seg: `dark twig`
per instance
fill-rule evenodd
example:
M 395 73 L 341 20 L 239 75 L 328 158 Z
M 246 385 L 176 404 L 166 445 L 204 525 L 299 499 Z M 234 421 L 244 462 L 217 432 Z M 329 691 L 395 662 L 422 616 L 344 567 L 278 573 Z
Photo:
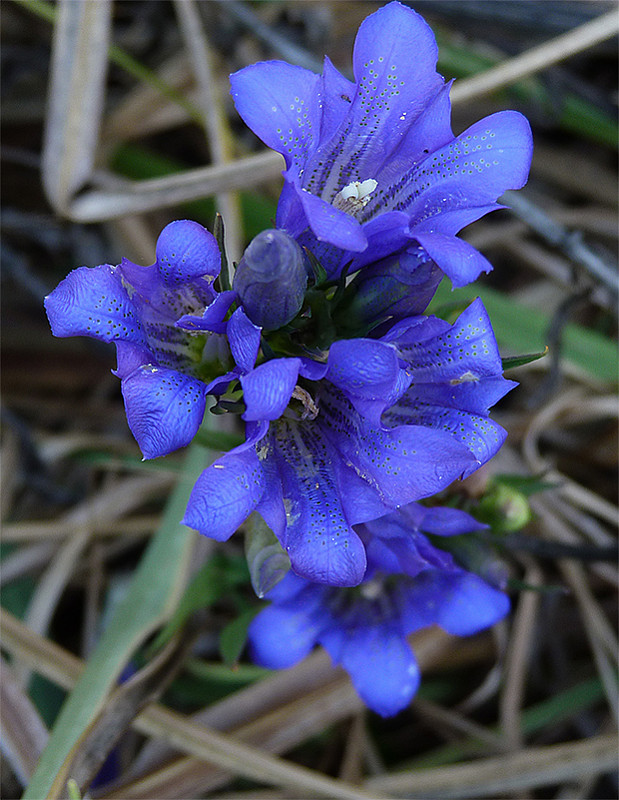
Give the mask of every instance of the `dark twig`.
M 615 563 L 619 555 L 619 547 L 615 545 L 605 547 L 585 544 L 580 545 L 555 542 L 517 533 L 511 533 L 500 542 L 508 549 L 513 551 L 530 553 L 539 558 L 552 560 L 565 559 L 577 560 L 583 562 L 608 562 Z
M 520 193 L 508 191 L 501 198 L 512 210 L 516 215 L 549 244 L 558 249 L 573 263 L 585 269 L 588 274 L 604 285 L 611 294 L 615 297 L 619 296 L 619 273 L 584 242 L 580 231 L 571 231 L 551 218 L 548 214 Z
M 318 73 L 322 72 L 322 62 L 305 49 L 293 43 L 289 39 L 275 31 L 261 20 L 259 16 L 246 4 L 237 0 L 218 0 L 222 8 L 246 28 L 251 31 L 254 36 L 268 46 L 285 60 Z

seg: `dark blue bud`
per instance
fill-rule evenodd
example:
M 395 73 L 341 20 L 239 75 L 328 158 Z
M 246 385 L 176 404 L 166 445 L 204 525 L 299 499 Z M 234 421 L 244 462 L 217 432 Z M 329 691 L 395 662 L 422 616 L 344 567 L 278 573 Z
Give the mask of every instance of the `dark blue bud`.
M 422 250 L 400 253 L 376 263 L 361 270 L 349 286 L 348 291 L 349 301 L 343 303 L 338 311 L 343 325 L 356 326 L 361 329 L 368 323 L 391 317 L 394 321 L 423 313 L 433 296 L 442 276 L 441 272 Z
M 236 269 L 233 281 L 233 289 L 238 292 L 245 312 L 252 322 L 267 330 L 275 330 L 290 322 L 301 309 L 307 284 L 307 275 L 302 251 L 296 241 L 282 231 L 273 229 L 261 232 L 250 243 Z

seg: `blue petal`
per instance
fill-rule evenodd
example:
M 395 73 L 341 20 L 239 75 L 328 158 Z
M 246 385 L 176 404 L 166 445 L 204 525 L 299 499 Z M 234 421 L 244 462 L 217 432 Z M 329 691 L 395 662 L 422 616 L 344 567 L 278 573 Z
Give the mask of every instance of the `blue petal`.
M 366 417 L 375 427 L 380 427 L 380 417 L 385 408 L 392 405 L 410 385 L 410 377 L 400 367 L 396 350 L 392 345 L 369 339 L 338 340 L 331 346 L 329 354 L 327 379 L 341 390 L 353 404 L 359 413 Z
M 260 342 L 261 329 L 249 320 L 242 308 L 237 308 L 232 315 L 227 325 L 228 342 L 235 362 L 243 372 L 249 372 L 254 366 L 258 353 Z
M 246 449 L 239 453 L 233 452 L 224 455 L 216 462 L 205 469 L 194 486 L 183 521 L 184 524 L 217 541 L 224 541 L 228 539 L 256 507 L 265 490 L 265 480 L 262 468 L 258 457 L 253 449 Z
M 414 395 L 414 388 L 385 413 L 384 418 L 387 424 L 409 427 L 414 430 L 434 431 L 450 438 L 454 446 L 464 446 L 474 459 L 463 465 L 461 474 L 452 477 L 466 477 L 496 454 L 507 437 L 504 429 L 487 417 L 437 405 L 424 404 Z M 394 430 L 401 431 L 403 427 L 399 427 Z
M 354 299 L 353 306 L 355 313 L 361 313 L 363 319 L 375 320 L 388 315 L 392 318 L 389 323 L 391 329 L 394 321 L 422 313 L 430 302 L 443 275 L 434 263 L 426 260 L 414 252 L 405 252 L 368 267 L 361 271 L 355 281 L 358 286 L 358 292 Z
M 492 266 L 486 258 L 467 242 L 454 236 L 448 236 L 437 233 L 423 233 L 416 236 L 417 240 L 430 257 L 451 280 L 454 288 L 462 287 L 473 281 L 483 272 L 488 273 L 492 270 Z
M 343 512 L 333 473 L 333 464 L 337 456 L 316 425 L 302 422 L 297 423 L 281 419 L 274 428 L 273 446 L 282 484 L 287 520 L 284 544 L 295 572 L 308 580 L 342 586 L 356 585 L 362 580 L 366 566 L 365 551 L 360 539 L 350 526 Z
M 139 368 L 144 365 L 157 365 L 156 359 L 150 350 L 144 348 L 133 344 L 129 342 L 116 341 L 117 355 L 117 369 L 111 372 L 122 380 Z
M 197 278 L 206 277 L 214 278 L 219 275 L 221 264 L 221 257 L 217 243 L 213 235 L 197 222 L 186 220 L 178 220 L 168 224 L 161 233 L 157 241 L 156 250 L 157 267 L 165 284 L 172 286 L 193 281 Z
M 251 657 L 256 664 L 271 669 L 279 669 L 291 667 L 309 654 L 315 645 L 323 623 L 320 614 L 306 604 L 299 606 L 292 604 L 287 606 L 272 605 L 260 612 L 251 623 L 248 632 Z M 320 601 L 320 594 L 316 593 L 314 606 Z
M 368 243 L 360 223 L 352 216 L 336 208 L 329 203 L 303 189 L 299 191 L 299 196 L 310 227 L 319 240 L 333 244 L 342 249 L 357 252 L 365 250 Z
M 510 604 L 507 596 L 486 583 L 477 576 L 462 570 L 455 573 L 448 573 L 437 569 L 422 573 L 413 580 L 406 598 L 406 606 L 402 614 L 410 632 L 432 625 L 437 624 L 451 634 L 464 636 L 476 633 L 494 624 L 505 616 L 509 611 Z
M 410 344 L 415 345 L 432 339 L 441 335 L 450 330 L 452 326 L 446 321 L 433 316 L 416 316 L 398 321 L 380 340 L 387 342 L 396 342 L 401 351 L 404 345 Z
M 345 464 L 340 455 L 336 453 L 332 460 L 332 468 L 339 497 L 345 517 L 349 525 L 354 525 L 382 517 L 392 511 L 392 506 L 386 503 L 377 488 L 370 484 L 352 468 L 350 464 Z
M 362 230 L 367 240 L 367 248 L 360 253 L 354 255 L 349 272 L 351 274 L 356 270 L 371 264 L 403 249 L 411 244 L 410 221 L 407 215 L 400 211 L 386 211 L 363 223 Z M 351 254 L 346 253 L 341 257 L 341 267 L 351 259 Z M 369 215 L 362 213 L 361 218 L 364 219 Z
M 122 259 L 121 270 L 124 278 L 144 299 L 151 300 L 155 298 L 162 300 L 171 288 L 189 284 L 195 285 L 205 292 L 220 270 L 221 258 L 215 238 L 199 223 L 188 220 L 177 220 L 167 225 L 159 236 L 156 247 L 156 263 L 146 267 L 137 265 L 127 259 Z
M 368 557 L 368 562 L 372 565 L 380 565 L 385 571 L 395 573 L 402 573 L 413 577 L 430 568 L 449 570 L 454 570 L 455 566 L 452 555 L 442 551 L 430 544 L 426 537 L 419 533 L 400 529 L 400 535 L 392 535 L 394 530 L 389 531 L 389 536 L 385 537 L 385 525 L 381 525 L 381 519 L 374 524 L 368 523 L 365 528 L 372 533 L 366 546 Z M 387 557 L 386 549 L 394 558 Z
M 357 89 L 352 101 L 349 114 L 331 140 L 322 145 L 308 164 L 309 180 L 303 185 L 310 191 L 331 200 L 337 192 L 352 181 L 374 178 L 380 181 L 379 171 L 383 164 L 388 164 L 394 151 L 430 101 L 443 85 L 443 80 L 436 72 L 437 47 L 432 31 L 422 18 L 411 10 L 397 3 L 391 3 L 366 18 L 359 28 L 354 48 L 353 63 Z
M 391 201 L 395 209 L 407 210 L 412 220 L 416 221 L 452 208 L 477 207 L 493 202 L 507 189 L 518 189 L 526 183 L 532 154 L 532 143 L 530 127 L 526 119 L 518 112 L 506 111 L 489 116 L 473 125 L 451 143 L 432 154 L 415 166 L 394 190 Z
M 488 527 L 462 510 L 446 507 L 436 507 L 424 509 L 424 514 L 419 526 L 421 530 L 433 535 L 448 536 L 463 534 L 481 530 Z M 406 515 L 406 508 L 402 510 Z
M 381 173 L 381 183 L 396 181 L 401 177 L 403 168 L 407 169 L 416 162 L 424 158 L 428 152 L 432 152 L 443 147 L 453 140 L 454 136 L 451 128 L 451 105 L 449 96 L 452 80 L 436 92 L 407 132 L 389 160 L 385 164 Z M 377 202 L 378 198 L 371 200 L 367 210 L 371 210 L 372 202 Z
M 219 333 L 226 333 L 228 324 L 225 320 L 225 317 L 230 307 L 236 298 L 236 292 L 230 290 L 217 294 L 211 303 L 206 307 L 201 315 L 189 314 L 185 314 L 175 321 L 175 326 L 181 328 L 191 331 L 205 331 Z
M 486 416 L 493 405 L 513 388 L 518 385 L 516 382 L 507 380 L 502 377 L 481 377 L 477 379 L 471 379 L 468 375 L 464 380 L 458 383 L 458 378 L 448 382 L 426 383 L 416 383 L 413 391 L 416 398 L 427 405 L 439 405 L 458 410 Z
M 108 265 L 103 265 L 95 268 L 81 267 L 71 272 L 45 299 L 45 307 L 53 334 L 60 337 L 83 335 L 98 339 L 105 342 L 124 341 L 147 347 L 135 306 L 124 287 L 116 268 Z
M 394 507 L 429 496 L 443 489 L 469 468 L 474 469 L 477 462 L 467 449 L 448 432 L 440 431 L 418 425 L 403 426 L 390 430 L 378 430 L 363 420 L 345 398 L 334 390 L 323 394 L 320 403 L 322 425 L 344 461 L 349 463 L 359 475 L 378 491 L 383 502 Z M 385 416 L 392 415 L 390 409 Z
M 317 95 L 319 76 L 303 68 L 278 61 L 268 61 L 248 66 L 230 76 L 231 92 L 238 112 L 245 122 L 265 144 L 283 155 L 289 168 L 293 166 L 295 173 L 302 169 L 315 138 L 318 139 L 320 122 Z
M 246 374 L 240 377 L 246 409 L 242 416 L 246 421 L 265 420 L 276 420 L 283 414 L 289 402 L 297 381 L 301 360 L 297 358 L 280 358 L 265 362 Z
M 420 672 L 410 647 L 398 626 L 387 622 L 377 625 L 359 626 L 355 629 L 345 628 L 338 632 L 341 639 L 339 648 L 332 637 L 320 636 L 319 639 L 334 659 L 335 663 L 340 663 L 349 674 L 356 690 L 368 707 L 384 717 L 392 716 L 407 707 L 419 687 Z
M 502 374 L 502 364 L 497 345 L 488 316 L 481 301 L 477 299 L 462 313 L 454 325 L 447 331 L 431 339 L 425 339 L 417 344 L 411 343 L 399 345 L 399 350 L 413 376 L 413 383 L 452 382 L 452 386 L 461 383 L 477 383 L 483 377 L 499 378 Z M 411 334 L 415 333 L 416 329 L 412 329 Z M 420 333 L 423 328 L 417 328 Z
M 350 105 L 355 94 L 356 86 L 342 75 L 333 65 L 329 58 L 325 56 L 322 76 L 318 85 L 320 99 L 322 103 L 322 114 L 320 130 L 320 141 L 328 141 L 350 111 Z
M 456 197 L 446 198 L 442 186 L 439 186 L 427 193 L 424 212 L 411 220 L 410 229 L 411 237 L 415 237 L 420 233 L 441 233 L 448 236 L 454 236 L 465 227 L 492 212 L 507 207 L 497 203 L 483 203 L 476 206 L 474 199 L 463 194 Z
M 145 458 L 153 458 L 167 454 L 190 443 L 202 422 L 205 408 L 205 384 L 199 380 L 175 371 L 150 365 L 143 365 L 127 376 L 121 384 L 129 426 Z

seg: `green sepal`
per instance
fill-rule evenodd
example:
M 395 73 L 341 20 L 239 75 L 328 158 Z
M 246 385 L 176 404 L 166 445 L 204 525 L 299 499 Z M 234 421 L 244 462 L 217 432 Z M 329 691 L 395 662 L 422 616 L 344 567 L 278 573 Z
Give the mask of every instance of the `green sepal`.
M 219 277 L 219 286 L 221 291 L 226 291 L 231 289 L 229 266 L 225 248 L 224 225 L 222 214 L 216 213 L 213 229 L 213 234 L 217 242 L 220 251 L 221 259 L 221 267 Z
M 306 248 L 303 248 L 312 270 L 314 278 L 314 287 L 320 287 L 327 282 L 328 276 L 326 271 L 313 253 Z
M 548 345 L 544 350 L 544 351 L 536 353 L 502 358 L 502 366 L 504 371 L 522 366 L 535 361 L 547 355 L 549 351 Z
M 252 586 L 257 596 L 261 598 L 278 583 L 286 575 L 290 568 L 290 561 L 288 556 L 281 546 L 275 535 L 259 514 L 254 513 L 249 519 L 246 525 L 245 540 L 245 552 Z

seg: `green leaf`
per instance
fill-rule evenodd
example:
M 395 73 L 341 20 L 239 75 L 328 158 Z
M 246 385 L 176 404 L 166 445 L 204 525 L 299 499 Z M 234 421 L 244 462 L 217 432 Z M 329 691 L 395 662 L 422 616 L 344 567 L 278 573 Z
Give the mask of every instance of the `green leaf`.
M 188 451 L 183 471 L 167 505 L 160 527 L 152 539 L 138 567 L 127 594 L 119 604 L 110 622 L 78 681 L 63 707 L 29 785 L 22 800 L 39 800 L 43 797 L 57 796 L 56 777 L 82 733 L 95 719 L 124 667 L 137 647 L 163 622 L 168 619 L 178 602 L 193 549 L 193 533 L 180 523 L 192 488 L 198 476 L 208 461 L 207 451 L 193 445 Z
M 502 358 L 502 366 L 504 371 L 522 366 L 535 361 L 544 357 L 548 354 L 549 348 L 546 346 L 542 352 L 517 356 Z
M 75 780 L 71 778 L 67 782 L 67 791 L 69 800 L 81 800 L 81 794 L 78 786 Z
M 226 665 L 232 667 L 236 665 L 239 659 L 246 642 L 249 625 L 254 618 L 262 609 L 260 606 L 248 609 L 242 613 L 232 622 L 227 625 L 222 631 L 220 637 L 220 652 Z

